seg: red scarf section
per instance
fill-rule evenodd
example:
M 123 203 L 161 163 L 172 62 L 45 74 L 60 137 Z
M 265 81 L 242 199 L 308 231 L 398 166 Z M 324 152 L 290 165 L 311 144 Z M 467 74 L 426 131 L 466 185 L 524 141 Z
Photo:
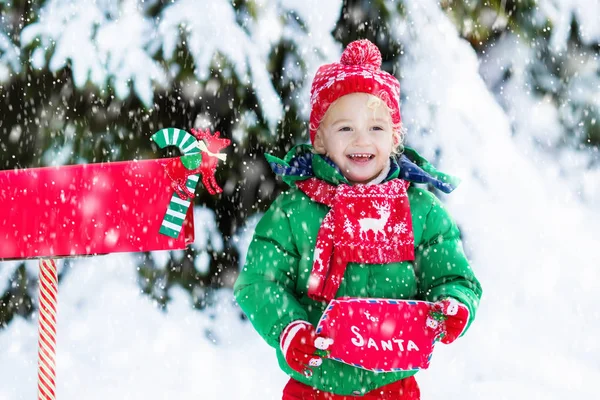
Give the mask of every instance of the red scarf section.
M 333 299 L 340 285 L 348 262 L 367 264 L 384 264 L 414 259 L 414 239 L 407 190 L 409 182 L 399 179 L 394 179 L 381 184 L 371 185 L 351 185 L 342 184 L 334 186 L 316 178 L 295 182 L 299 188 L 314 201 L 327 205 L 332 208 L 325 217 L 318 233 L 314 256 L 313 268 L 309 279 L 308 296 L 316 300 L 327 301 Z

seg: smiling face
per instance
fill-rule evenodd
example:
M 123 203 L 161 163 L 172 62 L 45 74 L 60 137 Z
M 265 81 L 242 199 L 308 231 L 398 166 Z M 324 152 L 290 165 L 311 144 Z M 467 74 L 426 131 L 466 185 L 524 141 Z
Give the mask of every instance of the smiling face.
M 394 137 L 391 116 L 384 102 L 374 96 L 364 93 L 352 93 L 339 98 L 327 111 L 317 131 L 314 143 L 314 147 L 317 153 L 326 155 L 333 160 L 350 183 L 368 183 L 379 175 L 387 167 L 394 143 Z

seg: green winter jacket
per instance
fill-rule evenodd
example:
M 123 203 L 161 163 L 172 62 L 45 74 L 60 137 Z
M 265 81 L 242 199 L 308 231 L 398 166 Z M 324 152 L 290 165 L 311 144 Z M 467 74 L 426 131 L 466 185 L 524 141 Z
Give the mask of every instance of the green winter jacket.
M 358 395 L 415 374 L 417 371 L 375 373 L 325 358 L 321 366 L 313 369 L 313 377 L 307 377 L 294 371 L 288 366 L 280 349 L 279 338 L 284 328 L 294 320 L 306 320 L 316 326 L 327 305 L 325 302 L 316 302 L 307 296 L 308 280 L 313 264 L 313 251 L 321 223 L 329 209 L 326 205 L 314 202 L 292 184 L 295 180 L 309 178 L 304 174 L 283 176 L 291 188 L 276 199 L 257 225 L 248 253 L 246 262 L 234 286 L 235 297 L 240 306 L 258 332 L 277 352 L 280 367 L 294 379 L 321 390 L 342 395 Z M 469 308 L 471 324 L 481 295 L 481 288 L 464 253 L 458 228 L 442 204 L 431 192 L 411 185 L 408 190 L 415 244 L 415 260 L 382 265 L 349 263 L 337 296 L 426 300 L 433 301 L 446 296 L 454 297 Z M 310 156 L 310 174 L 332 184 L 348 183 L 334 165 L 319 155 Z M 268 156 L 270 163 L 286 167 L 296 155 L 312 151 L 310 146 L 302 145 L 291 150 L 284 161 Z M 415 152 L 407 148 L 420 168 L 445 181 L 451 177 L 438 172 Z M 397 168 L 388 175 L 387 180 L 398 178 L 400 172 Z

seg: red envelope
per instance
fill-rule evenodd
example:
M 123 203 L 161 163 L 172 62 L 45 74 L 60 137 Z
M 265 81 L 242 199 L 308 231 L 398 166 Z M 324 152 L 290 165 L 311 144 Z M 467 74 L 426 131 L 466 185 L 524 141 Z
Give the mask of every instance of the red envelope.
M 158 250 L 183 249 L 194 240 L 192 207 L 188 210 L 182 232 L 176 240 L 158 233 L 173 191 L 169 179 L 164 171 L 164 166 L 171 158 L 150 160 L 104 163 L 0 171 L 0 259 L 20 259 L 40 257 L 59 257 L 104 254 L 116 252 L 134 252 Z
M 426 369 L 429 365 L 438 332 L 426 325 L 432 303 L 423 301 L 358 298 L 339 298 L 330 302 L 317 327 L 317 333 L 335 340 L 329 348 L 329 358 L 364 369 L 380 372 Z

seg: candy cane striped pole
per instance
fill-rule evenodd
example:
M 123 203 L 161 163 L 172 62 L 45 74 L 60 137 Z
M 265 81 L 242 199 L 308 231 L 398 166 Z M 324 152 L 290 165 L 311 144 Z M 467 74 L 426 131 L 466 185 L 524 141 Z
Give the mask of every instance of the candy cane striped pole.
M 175 128 L 166 128 L 158 131 L 150 138 L 155 141 L 160 148 L 164 148 L 170 146 L 175 146 L 180 149 L 183 155 L 188 155 L 200 153 L 200 149 L 197 144 L 197 139 L 192 135 L 186 131 Z
M 58 281 L 56 264 L 54 260 L 50 259 L 41 259 L 39 265 L 40 269 L 39 274 L 39 340 L 38 363 L 38 400 L 54 400 L 56 391 L 55 372 L 56 364 L 55 359 L 56 337 L 57 306 L 58 292 Z
M 159 232 L 162 234 L 175 238 L 179 237 L 185 218 L 186 214 L 191 204 L 191 200 L 183 200 L 176 194 L 172 194 L 167 210 L 162 222 Z M 199 180 L 199 175 L 190 175 L 186 181 L 186 185 L 190 192 L 194 193 Z
M 159 130 L 150 138 L 157 143 L 160 148 L 164 148 L 170 146 L 177 146 L 184 156 L 197 154 L 201 151 L 196 138 L 187 132 L 176 128 L 167 128 Z M 170 237 L 177 238 L 181 232 L 187 211 L 191 205 L 191 201 L 181 199 L 177 194 L 173 193 L 165 215 L 159 232 Z M 195 174 L 188 177 L 186 185 L 191 192 L 194 193 L 199 180 L 199 175 Z

